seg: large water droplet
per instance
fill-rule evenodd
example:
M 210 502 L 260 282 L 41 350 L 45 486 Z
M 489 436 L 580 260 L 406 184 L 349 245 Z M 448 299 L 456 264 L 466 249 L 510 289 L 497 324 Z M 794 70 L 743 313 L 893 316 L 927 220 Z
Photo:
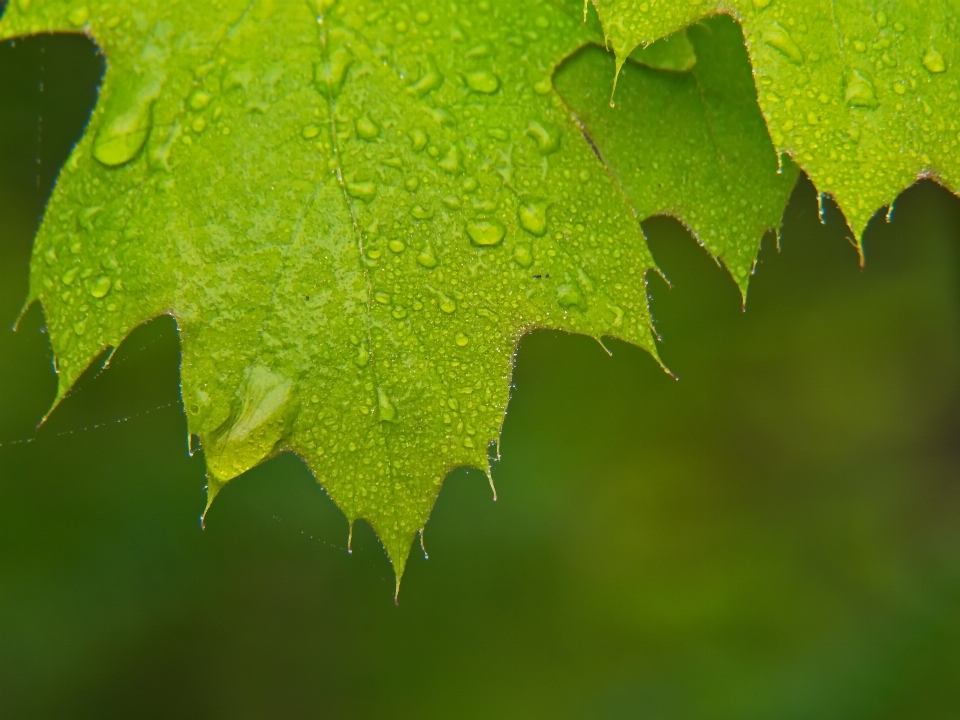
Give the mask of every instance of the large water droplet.
M 436 258 L 430 245 L 428 243 L 417 256 L 417 262 L 423 267 L 429 269 L 435 268 L 438 263 Z
M 531 247 L 528 243 L 518 243 L 515 248 L 514 253 L 514 259 L 521 267 L 526 268 L 530 267 L 533 263 L 534 259 L 533 258 Z
M 464 75 L 466 82 L 469 89 L 475 92 L 486 94 L 494 94 L 500 89 L 500 80 L 497 75 L 487 71 L 481 70 L 469 72 Z
M 560 140 L 559 132 L 549 127 L 549 129 L 539 122 L 535 121 L 530 121 L 526 129 L 526 134 L 534 140 L 540 153 L 546 155 L 554 152 L 559 148 Z
M 459 172 L 461 168 L 460 155 L 459 151 L 456 145 L 452 145 L 449 149 L 446 154 L 438 163 L 439 167 L 443 170 L 449 173 L 454 173 Z
M 765 29 L 762 34 L 763 41 L 768 45 L 779 51 L 792 62 L 796 64 L 803 64 L 803 55 L 800 49 L 791 37 L 785 28 L 775 21 Z
M 500 223 L 494 220 L 488 221 L 479 221 L 467 223 L 467 233 L 474 245 L 484 247 L 489 247 L 499 245 L 503 240 L 505 236 L 505 227 Z
M 846 80 L 845 101 L 847 105 L 851 107 L 876 108 L 878 105 L 873 85 L 869 79 L 859 71 L 854 69 L 848 73 Z
M 133 160 L 140 152 L 145 145 L 152 129 L 152 106 L 160 91 L 161 85 L 159 81 L 125 95 L 122 90 L 113 98 L 94 140 L 93 154 L 96 160 L 108 167 L 119 167 Z
M 353 61 L 351 54 L 344 48 L 337 48 L 330 56 L 329 60 L 317 65 L 315 73 L 315 83 L 319 92 L 325 97 L 330 99 L 338 95 L 346 78 L 347 72 Z
M 440 310 L 447 314 L 452 314 L 456 309 L 456 303 L 450 298 L 444 295 L 442 295 L 440 299 L 439 306 Z
M 931 46 L 925 54 L 922 60 L 924 67 L 930 72 L 936 74 L 946 72 L 946 64 L 942 55 L 935 47 Z
M 577 285 L 570 283 L 565 283 L 557 286 L 557 302 L 559 306 L 565 309 L 580 308 L 584 307 L 584 301 Z
M 112 279 L 108 276 L 105 275 L 100 277 L 90 285 L 90 293 L 94 298 L 101 299 L 105 297 L 109 293 L 112 286 Z
M 366 202 L 370 202 L 375 197 L 377 188 L 374 182 L 362 182 L 352 183 L 348 182 L 346 185 L 346 191 L 349 196 Z
M 440 72 L 434 60 L 431 56 L 426 56 L 422 62 L 422 70 L 420 78 L 409 86 L 407 90 L 409 94 L 421 96 L 425 95 L 441 86 L 444 80 L 443 76 Z
M 546 204 L 541 202 L 531 202 L 521 206 L 518 211 L 519 222 L 522 228 L 528 232 L 536 236 L 543 236 L 546 231 Z
M 364 140 L 371 141 L 375 139 L 379 136 L 380 130 L 380 126 L 368 117 L 364 116 L 359 119 L 356 123 L 357 135 Z

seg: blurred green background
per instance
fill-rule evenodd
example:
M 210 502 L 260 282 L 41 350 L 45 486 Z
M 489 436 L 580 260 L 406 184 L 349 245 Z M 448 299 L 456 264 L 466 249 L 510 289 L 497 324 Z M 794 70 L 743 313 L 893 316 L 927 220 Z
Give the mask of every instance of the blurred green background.
M 671 284 L 652 276 L 649 288 L 663 358 L 676 380 L 637 348 L 611 341 L 611 357 L 594 340 L 545 331 L 526 336 L 520 347 L 495 479 L 500 498 L 495 504 L 482 472 L 462 469 L 448 476 L 424 536 L 429 560 L 416 548 L 395 607 L 391 567 L 368 525 L 357 523 L 352 556 L 346 552 L 347 522 L 295 456 L 280 456 L 226 486 L 200 529 L 204 481 L 203 456 L 189 457 L 178 382 L 178 341 L 173 320 L 162 318 L 135 330 L 104 371 L 93 367 L 42 428 L 34 429 L 54 398 L 55 380 L 40 307 L 31 307 L 13 333 L 26 290 L 30 247 L 48 191 L 92 104 L 104 60 L 83 37 L 44 37 L 0 45 L 0 717 L 7 718 L 771 718 L 956 718 L 960 712 L 960 201 L 928 181 L 900 197 L 890 223 L 880 212 L 866 234 L 866 270 L 862 272 L 839 213 L 829 205 L 821 224 L 814 189 L 802 179 L 786 212 L 780 245 L 767 237 L 744 313 L 735 284 L 675 221 L 657 218 L 644 223 L 654 254 Z

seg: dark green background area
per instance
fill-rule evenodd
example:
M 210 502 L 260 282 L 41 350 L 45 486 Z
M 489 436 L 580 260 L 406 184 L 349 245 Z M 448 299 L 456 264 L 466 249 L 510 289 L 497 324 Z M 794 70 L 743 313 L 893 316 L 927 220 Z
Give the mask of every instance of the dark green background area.
M 346 522 L 297 458 L 284 454 L 227 485 L 200 530 L 204 479 L 202 454 L 190 458 L 178 383 L 178 341 L 173 320 L 162 318 L 136 330 L 102 372 L 94 367 L 39 431 L 34 429 L 54 398 L 55 380 L 40 307 L 32 307 L 12 333 L 26 290 L 30 245 L 55 173 L 89 113 L 103 61 L 85 39 L 59 37 L 0 45 L 0 717 L 7 718 L 692 718 L 956 718 L 960 692 L 960 201 L 928 182 L 903 194 L 889 224 L 880 213 L 865 236 L 867 267 L 862 272 L 838 212 L 829 207 L 821 225 L 814 189 L 802 180 L 786 213 L 780 249 L 767 237 L 744 313 L 735 284 L 674 220 L 645 222 L 652 249 L 670 284 L 651 276 L 649 288 L 663 358 L 676 380 L 639 349 L 610 341 L 611 357 L 594 340 L 544 331 L 526 336 L 518 352 L 513 391 L 494 474 L 500 499 L 494 504 L 483 472 L 463 469 L 448 476 L 424 536 L 430 559 L 415 549 L 395 607 L 391 567 L 370 528 L 359 522 L 348 555 Z

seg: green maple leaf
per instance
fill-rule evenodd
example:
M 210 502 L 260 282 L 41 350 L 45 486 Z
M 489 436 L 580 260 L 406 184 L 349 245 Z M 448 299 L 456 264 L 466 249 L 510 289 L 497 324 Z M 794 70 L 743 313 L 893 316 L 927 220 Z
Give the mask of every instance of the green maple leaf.
M 521 334 L 537 326 L 621 338 L 655 352 L 645 294 L 645 273 L 653 267 L 635 213 L 677 212 L 732 269 L 742 289 L 763 228 L 776 224 L 780 212 L 767 208 L 732 231 L 726 227 L 729 173 L 717 156 L 743 142 L 756 147 L 749 166 L 782 204 L 793 178 L 778 167 L 752 95 L 728 123 L 720 118 L 742 99 L 744 58 L 727 51 L 734 83 L 693 64 L 693 51 L 717 55 L 717 46 L 693 33 L 639 59 L 657 67 L 689 71 L 681 82 L 699 84 L 699 105 L 691 104 L 690 87 L 679 89 L 688 117 L 673 132 L 639 137 L 622 152 L 649 152 L 647 141 L 667 144 L 659 177 L 669 189 L 649 188 L 619 165 L 606 169 L 582 134 L 586 122 L 605 147 L 609 133 L 586 102 L 574 117 L 550 82 L 555 68 L 580 47 L 603 39 L 573 11 L 535 0 L 482 2 L 440 9 L 435 3 L 227 1 L 218 4 L 50 2 L 18 0 L 2 19 L 0 37 L 80 29 L 95 39 L 107 57 L 107 73 L 89 127 L 61 173 L 35 244 L 28 302 L 42 301 L 59 374 L 58 402 L 93 359 L 144 321 L 167 312 L 177 319 L 182 339 L 182 390 L 190 433 L 200 437 L 208 468 L 210 502 L 225 482 L 283 449 L 299 453 L 350 520 L 365 518 L 375 527 L 400 578 L 413 537 L 427 520 L 443 477 L 458 465 L 486 466 L 506 408 L 513 354 Z M 666 82 L 650 81 L 641 91 L 662 107 L 677 90 L 677 76 Z M 669 198 L 670 189 L 685 193 L 699 172 L 707 188 L 685 204 Z M 733 134 L 706 142 L 701 134 L 710 125 Z
M 713 256 L 721 259 L 741 288 L 744 298 L 764 231 L 777 227 L 799 171 L 790 160 L 777 158 L 757 103 L 751 70 L 739 28 L 731 18 L 712 18 L 646 48 L 633 59 L 660 69 L 684 69 L 690 72 L 659 72 L 628 61 L 619 75 L 615 108 L 609 108 L 606 91 L 615 72 L 613 58 L 596 46 L 583 50 L 576 63 L 564 64 L 555 77 L 556 88 L 572 107 L 601 152 L 608 170 L 614 175 L 640 218 L 661 214 L 673 215 L 687 225 Z
M 620 65 L 634 50 L 714 13 L 734 13 L 741 23 L 756 78 L 759 101 L 777 151 L 789 154 L 809 175 L 821 193 L 832 196 L 843 211 L 858 242 L 875 210 L 892 204 L 898 193 L 921 177 L 932 177 L 956 191 L 960 162 L 960 126 L 956 111 L 960 97 L 960 44 L 957 40 L 960 5 L 954 0 L 903 0 L 867 4 L 854 0 L 735 0 L 721 3 L 716 0 L 593 0 Z

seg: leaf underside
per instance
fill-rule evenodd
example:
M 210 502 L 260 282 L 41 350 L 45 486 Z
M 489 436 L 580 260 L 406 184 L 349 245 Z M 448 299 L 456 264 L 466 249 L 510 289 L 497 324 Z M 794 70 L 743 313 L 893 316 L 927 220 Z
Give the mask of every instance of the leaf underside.
M 538 326 L 619 338 L 655 352 L 644 279 L 654 266 L 637 221 L 655 214 L 674 214 L 728 268 L 744 294 L 763 232 L 776 227 L 798 171 L 786 152 L 818 180 L 825 154 L 853 152 L 832 137 L 790 135 L 771 105 L 767 66 L 746 19 L 743 32 L 729 17 L 712 18 L 636 55 L 619 78 L 615 109 L 607 106 L 615 62 L 598 47 L 605 38 L 577 4 L 506 0 L 440 6 L 434 2 L 273 2 L 266 0 L 204 4 L 143 0 L 133 4 L 18 1 L 0 22 L 0 37 L 63 31 L 86 32 L 102 47 L 109 65 L 88 130 L 62 171 L 34 246 L 29 302 L 43 303 L 59 375 L 58 402 L 93 359 L 148 319 L 167 312 L 177 320 L 182 338 L 182 390 L 190 434 L 199 435 L 208 467 L 209 500 L 232 478 L 284 449 L 298 453 L 349 519 L 368 519 L 385 545 L 399 582 L 413 537 L 426 522 L 444 476 L 458 465 L 486 467 L 506 409 L 513 355 L 520 335 Z M 600 13 L 621 65 L 634 48 L 638 30 L 601 4 Z M 866 153 L 887 117 L 878 105 L 864 121 L 862 108 L 844 111 L 860 129 L 858 153 Z M 870 173 L 883 195 L 863 195 L 876 209 L 905 175 L 878 161 Z M 709 13 L 668 13 L 642 39 L 662 37 Z M 846 170 L 830 169 L 839 184 L 824 184 L 847 212 Z M 822 104 L 822 131 L 835 133 L 829 102 Z M 858 231 L 866 220 L 848 213 Z

